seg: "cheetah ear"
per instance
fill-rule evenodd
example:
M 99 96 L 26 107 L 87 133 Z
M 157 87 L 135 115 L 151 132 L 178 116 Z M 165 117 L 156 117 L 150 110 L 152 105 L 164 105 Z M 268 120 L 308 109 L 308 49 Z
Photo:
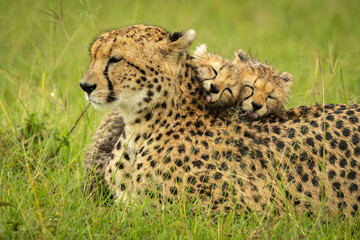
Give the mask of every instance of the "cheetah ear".
M 196 58 L 200 59 L 201 58 L 206 58 L 206 57 L 209 53 L 208 46 L 205 44 L 200 44 L 202 45 L 198 46 L 194 52 L 193 56 Z
M 174 56 L 179 56 L 183 54 L 181 53 L 187 53 L 192 43 L 195 39 L 196 38 L 196 34 L 194 30 L 192 28 L 184 33 L 174 33 L 174 34 L 170 36 L 169 40 L 171 41 L 170 46 L 170 54 Z
M 287 72 L 283 72 L 280 76 L 280 78 L 288 88 L 289 87 L 292 85 L 293 81 L 292 82 L 293 77 L 292 74 L 291 74 Z
M 241 49 L 240 49 L 236 51 L 234 55 L 235 56 L 234 63 L 243 63 L 248 61 L 247 55 L 245 51 Z

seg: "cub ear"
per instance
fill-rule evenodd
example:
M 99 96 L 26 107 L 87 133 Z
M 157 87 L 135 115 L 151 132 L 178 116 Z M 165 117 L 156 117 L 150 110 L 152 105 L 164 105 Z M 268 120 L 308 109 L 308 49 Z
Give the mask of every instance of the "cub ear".
M 184 33 L 179 33 L 179 32 L 172 34 L 169 38 L 169 39 L 171 42 L 169 48 L 171 54 L 176 56 L 180 56 L 183 53 L 187 53 L 192 43 L 195 39 L 196 38 L 196 34 L 194 30 L 192 28 Z
M 247 55 L 245 51 L 241 49 L 240 49 L 236 51 L 234 55 L 235 56 L 234 63 L 241 63 L 241 62 L 243 63 L 248 61 Z
M 292 85 L 293 81 L 292 82 L 293 77 L 292 74 L 291 74 L 287 72 L 283 72 L 280 76 L 280 78 L 288 88 L 289 87 Z
M 194 52 L 193 56 L 196 58 L 205 58 L 209 53 L 208 46 L 205 44 L 201 44 L 203 45 L 198 46 Z

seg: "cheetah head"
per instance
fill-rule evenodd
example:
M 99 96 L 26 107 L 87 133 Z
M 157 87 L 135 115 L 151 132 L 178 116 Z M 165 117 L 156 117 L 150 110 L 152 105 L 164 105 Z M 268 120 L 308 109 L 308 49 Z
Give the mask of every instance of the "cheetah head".
M 247 114 L 254 118 L 260 117 L 272 113 L 277 113 L 281 111 L 288 97 L 289 90 L 292 83 L 292 74 L 285 72 L 280 74 L 271 66 L 259 63 L 247 58 L 246 53 L 242 50 L 238 50 L 235 54 L 234 66 L 238 71 L 242 84 L 242 88 L 240 92 L 239 99 L 243 111 Z
M 169 82 L 176 77 L 179 72 L 179 60 L 188 58 L 188 50 L 195 37 L 195 30 L 189 30 L 183 34 L 181 33 L 170 34 L 166 31 L 158 27 L 138 25 L 103 33 L 99 36 L 92 45 L 90 49 L 91 61 L 90 65 L 80 83 L 86 99 L 91 102 L 94 107 L 99 108 L 109 107 L 110 106 L 119 108 L 124 113 L 128 113 L 135 112 L 150 106 L 154 106 L 157 102 L 159 97 L 163 95 L 166 90 L 164 90 L 165 82 Z
M 207 93 L 206 96 L 206 100 L 210 105 L 218 107 L 223 106 L 232 106 L 237 102 L 240 90 L 241 89 L 240 78 L 237 77 L 237 71 L 231 62 L 227 60 L 220 56 L 216 55 L 210 53 L 206 44 L 202 44 L 195 50 L 193 62 L 197 68 L 197 73 L 199 78 L 202 82 L 203 87 Z

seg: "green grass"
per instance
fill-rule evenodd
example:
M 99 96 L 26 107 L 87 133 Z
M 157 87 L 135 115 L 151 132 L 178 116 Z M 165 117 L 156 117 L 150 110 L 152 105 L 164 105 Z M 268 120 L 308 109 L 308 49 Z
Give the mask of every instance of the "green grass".
M 105 30 L 139 23 L 159 25 L 171 31 L 196 29 L 197 39 L 191 51 L 199 44 L 206 42 L 212 52 L 231 58 L 236 49 L 250 50 L 262 61 L 269 60 L 279 71 L 287 71 L 293 74 L 294 80 L 289 107 L 319 103 L 359 103 L 360 89 L 360 24 L 358 0 L 336 1 L 285 1 L 219 1 L 170 1 L 91 1 L 87 0 L 63 1 L 63 18 L 57 1 L 19 1 L 0 1 L 0 54 L 0 238 L 29 239 L 76 239 L 140 238 L 159 239 L 245 239 L 249 237 L 284 239 L 360 239 L 358 218 L 345 220 L 336 215 L 330 218 L 311 218 L 301 214 L 294 214 L 290 211 L 283 216 L 250 214 L 246 216 L 226 215 L 221 214 L 214 216 L 193 210 L 197 204 L 166 205 L 165 212 L 153 208 L 145 201 L 125 210 L 119 206 L 103 207 L 82 195 L 81 188 L 84 177 L 84 158 L 92 136 L 105 113 L 89 108 L 71 133 L 71 129 L 87 104 L 78 84 L 89 63 L 88 47 L 94 37 Z M 60 19 L 55 19 L 39 10 L 49 11 L 54 10 Z M 319 68 L 318 53 L 321 60 L 322 77 Z

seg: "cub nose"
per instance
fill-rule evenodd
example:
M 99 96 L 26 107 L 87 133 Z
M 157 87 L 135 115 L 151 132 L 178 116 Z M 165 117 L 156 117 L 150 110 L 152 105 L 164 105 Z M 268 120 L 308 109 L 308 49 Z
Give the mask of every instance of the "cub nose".
M 219 89 L 217 88 L 215 84 L 211 84 L 210 87 L 210 93 L 216 93 L 214 94 L 219 93 Z
M 80 86 L 82 89 L 84 91 L 89 94 L 96 89 L 97 85 L 95 84 L 91 84 L 93 85 L 86 83 L 84 83 L 80 82 Z
M 262 104 L 258 104 L 254 102 L 252 102 L 252 104 L 254 111 L 255 111 L 259 110 L 262 106 Z

